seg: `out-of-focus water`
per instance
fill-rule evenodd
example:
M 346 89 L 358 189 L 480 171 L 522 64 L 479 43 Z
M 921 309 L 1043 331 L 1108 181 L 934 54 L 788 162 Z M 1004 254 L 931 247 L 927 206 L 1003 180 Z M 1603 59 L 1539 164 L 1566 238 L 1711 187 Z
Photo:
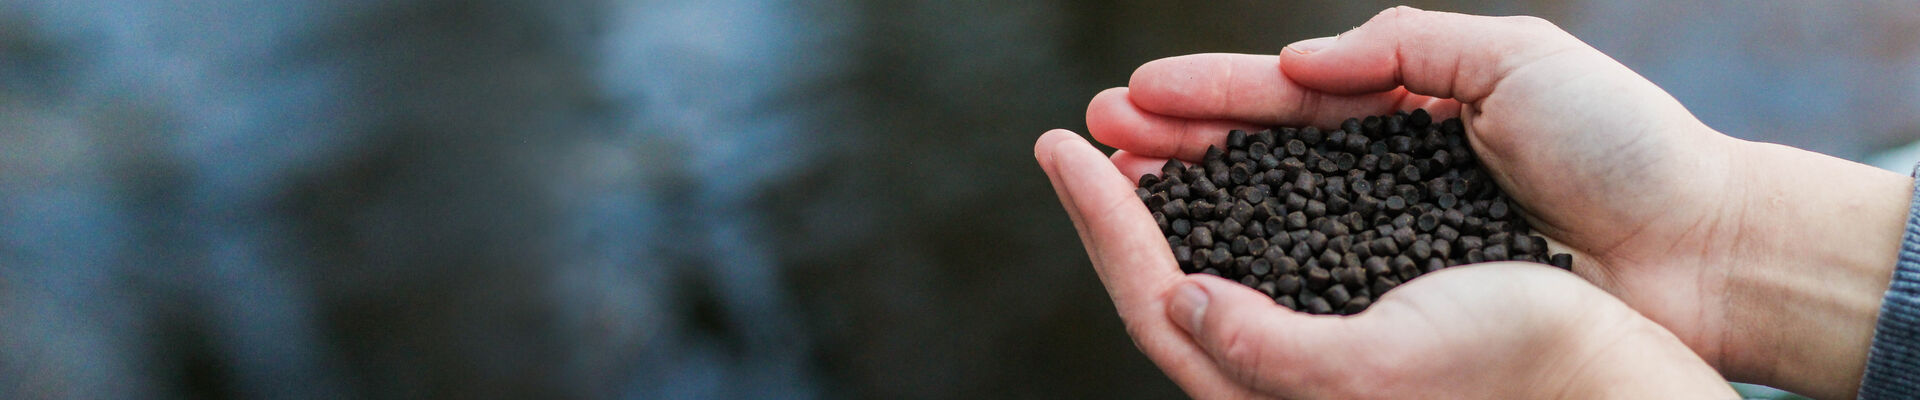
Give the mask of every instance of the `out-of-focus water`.
M 1345 2 L 839 1 L 233 1 L 0 0 L 0 398 L 1166 398 L 1180 393 L 1131 346 L 1031 155 L 1031 140 L 1048 127 L 1083 129 L 1082 107 L 1101 88 L 1124 84 L 1132 67 L 1155 58 L 1195 52 L 1273 52 L 1290 41 L 1338 33 L 1390 4 Z M 1662 85 L 1711 125 L 1734 136 L 1791 144 L 1854 159 L 1920 135 L 1920 8 L 1909 4 L 1793 2 L 1757 7 L 1735 2 L 1507 1 L 1418 4 L 1426 8 L 1548 17 Z

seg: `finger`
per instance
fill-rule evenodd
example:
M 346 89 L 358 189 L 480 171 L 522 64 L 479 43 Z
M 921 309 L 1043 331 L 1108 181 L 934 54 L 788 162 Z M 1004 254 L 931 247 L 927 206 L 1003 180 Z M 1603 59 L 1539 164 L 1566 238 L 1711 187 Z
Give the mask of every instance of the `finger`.
M 1055 142 L 1053 153 L 1056 171 L 1072 202 L 1070 208 L 1077 209 L 1088 238 L 1086 243 L 1103 280 L 1115 298 L 1123 313 L 1139 299 L 1151 299 L 1181 275 L 1173 261 L 1165 239 L 1158 231 L 1143 203 L 1136 197 L 1129 179 L 1121 175 L 1108 158 L 1088 143 L 1075 136 Z
M 1265 295 L 1243 285 L 1210 275 L 1196 273 L 1169 293 L 1168 317 L 1191 336 L 1228 377 L 1257 391 L 1309 397 L 1323 397 L 1297 391 L 1320 388 L 1337 390 L 1342 362 L 1352 346 L 1363 342 L 1355 337 L 1342 318 L 1331 316 L 1314 316 L 1281 307 Z
M 1555 57 L 1580 60 L 1575 64 L 1608 65 L 1618 64 L 1550 23 L 1535 17 L 1489 17 L 1426 11 L 1403 6 L 1385 10 L 1357 28 L 1336 37 L 1311 39 L 1293 44 L 1281 52 L 1281 70 L 1300 85 L 1331 93 L 1368 93 L 1384 91 L 1403 86 L 1412 93 L 1474 103 L 1486 97 L 1504 77 L 1522 67 Z
M 1136 69 L 1130 80 L 1130 100 L 1142 110 L 1155 114 L 1188 119 L 1241 121 L 1269 125 L 1336 127 L 1341 121 L 1354 116 L 1387 114 L 1394 111 L 1425 107 L 1439 119 L 1452 117 L 1458 108 L 1453 103 L 1425 96 L 1413 95 L 1393 87 L 1337 95 L 1310 89 L 1295 82 L 1281 71 L 1282 57 L 1266 55 L 1229 54 L 1197 54 L 1160 59 L 1149 62 Z
M 1137 346 L 1192 395 L 1205 398 L 1247 397 L 1251 394 L 1234 385 L 1209 362 L 1204 352 L 1178 332 L 1164 316 L 1164 304 L 1160 299 L 1166 288 L 1183 277 L 1172 259 L 1171 253 L 1144 206 L 1134 195 L 1128 182 L 1104 155 L 1076 135 L 1063 131 L 1053 131 L 1043 135 L 1038 145 L 1043 164 L 1048 164 L 1056 187 L 1063 190 L 1063 198 L 1071 215 L 1075 215 L 1082 238 L 1094 266 Z
M 1164 157 L 1154 157 L 1144 156 L 1123 150 L 1117 150 L 1110 158 L 1112 162 L 1122 173 L 1137 185 L 1139 178 L 1144 175 L 1160 175 L 1161 169 L 1166 163 L 1168 159 Z
M 1058 129 L 1045 132 L 1037 141 L 1035 148 L 1036 161 L 1040 164 L 1044 172 L 1048 177 L 1064 209 L 1067 213 L 1082 243 L 1088 243 L 1088 237 L 1078 210 L 1074 205 L 1073 199 L 1060 178 L 1054 152 L 1060 142 L 1077 139 L 1077 135 L 1069 131 Z
M 1261 125 L 1235 121 L 1176 118 L 1143 111 L 1128 99 L 1129 88 L 1110 88 L 1096 95 L 1089 105 L 1086 118 L 1090 133 L 1096 140 L 1113 147 L 1149 156 L 1178 158 L 1190 161 L 1200 160 L 1209 145 L 1223 145 L 1228 131 L 1236 129 L 1249 130 L 1262 129 Z

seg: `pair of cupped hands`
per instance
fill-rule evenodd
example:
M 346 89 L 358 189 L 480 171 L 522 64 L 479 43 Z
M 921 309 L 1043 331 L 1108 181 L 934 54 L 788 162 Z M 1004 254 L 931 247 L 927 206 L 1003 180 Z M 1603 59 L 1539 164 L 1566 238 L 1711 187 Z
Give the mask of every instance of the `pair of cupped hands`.
M 1565 397 L 1734 398 L 1727 379 L 1773 386 L 1817 398 L 1851 398 L 1858 389 L 1879 308 L 1894 266 L 1913 184 L 1906 176 L 1790 147 L 1734 139 L 1705 126 L 1662 89 L 1548 22 L 1532 17 L 1486 17 L 1399 8 L 1389 9 L 1343 35 L 1292 43 L 1277 55 L 1200 54 L 1152 61 L 1136 69 L 1128 86 L 1101 91 L 1089 104 L 1086 123 L 1092 137 L 1119 150 L 1108 157 L 1071 131 L 1055 130 L 1042 135 L 1034 149 L 1135 344 L 1188 393 L 1199 398 L 1561 398 Z M 1223 143 L 1226 131 L 1281 125 L 1334 127 L 1346 118 L 1424 108 L 1439 118 L 1462 117 L 1472 146 L 1501 187 L 1525 210 L 1531 226 L 1576 259 L 1572 274 L 1536 263 L 1499 262 L 1449 268 L 1412 280 L 1353 317 L 1318 316 L 1290 311 L 1255 290 L 1210 275 L 1183 275 L 1132 185 L 1139 176 L 1155 172 L 1169 158 L 1197 161 L 1209 145 Z

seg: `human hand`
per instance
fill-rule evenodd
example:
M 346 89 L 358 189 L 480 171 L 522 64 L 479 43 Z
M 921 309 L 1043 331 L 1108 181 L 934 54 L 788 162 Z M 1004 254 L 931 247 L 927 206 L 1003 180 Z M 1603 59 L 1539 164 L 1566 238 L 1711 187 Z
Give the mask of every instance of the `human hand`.
M 1912 181 L 1899 175 L 1797 149 L 1733 139 L 1704 126 L 1668 94 L 1630 70 L 1541 19 L 1524 17 L 1490 18 L 1401 8 L 1390 9 L 1340 37 L 1315 39 L 1290 45 L 1280 56 L 1196 55 L 1153 61 L 1136 70 L 1129 87 L 1103 91 L 1090 103 L 1087 123 L 1094 138 L 1120 149 L 1112 160 L 1129 178 L 1156 171 L 1167 156 L 1196 161 L 1208 144 L 1219 143 L 1227 130 L 1305 124 L 1332 127 L 1347 117 L 1426 107 L 1437 118 L 1460 115 L 1477 154 L 1504 190 L 1522 206 L 1536 230 L 1554 240 L 1555 251 L 1575 254 L 1574 271 L 1665 326 L 1729 378 L 1771 385 L 1818 397 L 1851 397 L 1859 381 L 1878 308 L 1894 261 Z
M 1493 263 L 1447 269 L 1420 277 L 1389 292 L 1367 310 L 1350 317 L 1314 316 L 1285 309 L 1251 288 L 1209 275 L 1183 275 L 1144 205 L 1134 196 L 1129 179 L 1087 142 L 1062 130 L 1043 135 L 1036 146 L 1036 157 L 1051 180 L 1136 345 L 1195 398 L 1552 398 L 1575 397 L 1669 398 L 1725 398 L 1733 395 L 1729 386 L 1675 337 L 1592 285 L 1572 275 L 1538 264 Z

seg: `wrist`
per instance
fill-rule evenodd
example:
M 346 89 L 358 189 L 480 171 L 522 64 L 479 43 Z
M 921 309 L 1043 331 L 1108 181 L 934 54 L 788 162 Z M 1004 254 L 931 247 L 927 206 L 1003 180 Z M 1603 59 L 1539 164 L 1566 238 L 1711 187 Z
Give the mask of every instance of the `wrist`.
M 1565 372 L 1558 388 L 1537 398 L 1585 399 L 1590 398 L 1733 398 L 1737 395 L 1720 375 L 1676 336 L 1648 319 L 1615 302 L 1611 307 L 1590 307 L 1611 315 L 1595 319 L 1581 318 L 1588 321 L 1573 327 L 1565 335 L 1568 349 L 1574 349 L 1558 369 Z
M 1733 183 L 1748 185 L 1749 194 L 1729 200 L 1737 203 L 1738 257 L 1732 257 L 1726 267 L 1725 330 L 1719 356 L 1722 371 L 1733 379 L 1771 385 L 1818 398 L 1852 398 L 1862 375 L 1881 301 L 1891 279 L 1913 189 L 1911 178 L 1864 165 L 1785 146 L 1741 142 L 1744 164 Z

